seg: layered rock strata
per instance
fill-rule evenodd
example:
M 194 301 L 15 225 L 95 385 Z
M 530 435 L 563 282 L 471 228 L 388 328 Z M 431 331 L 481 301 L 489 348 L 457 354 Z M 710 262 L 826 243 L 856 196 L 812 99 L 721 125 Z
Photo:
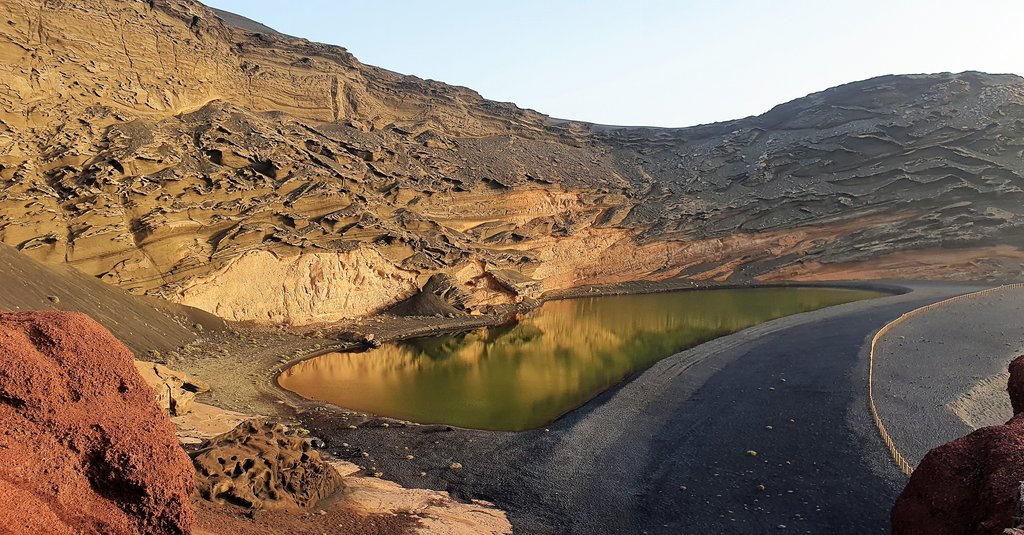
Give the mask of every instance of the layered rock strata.
M 857 278 L 1010 278 L 1022 276 L 1024 80 L 1016 76 L 973 73 L 882 77 L 841 86 L 784 104 L 758 117 L 688 128 L 626 128 L 565 121 L 483 98 L 471 90 L 364 66 L 344 49 L 281 35 L 250 22 L 234 28 L 192 0 L 89 0 L 72 5 L 0 0 L 6 16 L 0 34 L 0 241 L 45 261 L 60 262 L 124 288 L 199 307 L 231 320 L 305 325 L 376 313 L 414 295 L 434 276 L 442 273 L 458 286 L 456 310 L 511 303 L 570 286 L 673 277 L 725 281 Z

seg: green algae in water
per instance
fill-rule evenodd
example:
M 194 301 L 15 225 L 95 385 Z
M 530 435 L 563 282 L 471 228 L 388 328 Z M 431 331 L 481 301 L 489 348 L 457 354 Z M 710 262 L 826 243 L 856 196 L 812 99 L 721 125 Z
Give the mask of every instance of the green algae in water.
M 754 288 L 672 292 L 642 295 L 591 297 L 547 302 L 514 325 L 480 329 L 470 332 L 408 340 L 360 353 L 330 353 L 295 364 L 278 377 L 281 386 L 302 396 L 363 412 L 423 423 L 440 423 L 471 428 L 515 431 L 539 427 L 580 406 L 628 376 L 686 348 L 775 318 L 887 294 L 870 291 L 828 288 Z

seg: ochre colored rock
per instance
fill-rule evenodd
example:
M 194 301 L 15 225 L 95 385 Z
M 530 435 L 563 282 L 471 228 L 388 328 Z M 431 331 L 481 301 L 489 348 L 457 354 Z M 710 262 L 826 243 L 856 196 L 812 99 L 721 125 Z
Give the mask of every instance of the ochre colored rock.
M 694 281 L 832 279 L 1010 278 L 1019 273 L 1024 251 L 1010 239 L 1024 228 L 1019 126 L 1024 119 L 1024 78 L 980 73 L 887 76 L 846 84 L 791 101 L 757 117 L 687 128 L 614 127 L 559 120 L 506 103 L 488 101 L 472 90 L 408 76 L 363 64 L 342 48 L 293 38 L 209 9 L 193 0 L 80 0 L 73 3 L 0 0 L 0 74 L 0 241 L 40 260 L 64 264 L 134 292 L 158 296 L 233 320 L 304 326 L 373 314 L 425 291 L 405 308 L 415 313 L 481 312 L 485 306 L 518 303 L 539 293 L 579 286 L 680 277 Z M 459 291 L 422 285 L 439 273 Z
M 1019 527 L 1015 519 L 1020 513 L 1019 499 L 1021 483 L 1024 479 L 1024 413 L 1019 409 L 1024 390 L 1024 355 L 1010 363 L 1009 393 L 1015 409 L 1015 416 L 1005 424 L 979 429 L 966 436 L 931 450 L 914 471 L 908 484 L 892 509 L 892 531 L 894 535 L 1000 535 L 1005 529 Z
M 281 425 L 268 422 L 262 419 L 254 419 L 242 423 L 233 430 L 205 442 L 193 456 L 196 473 L 196 481 L 200 494 L 206 499 L 217 502 L 225 501 L 253 509 L 307 510 L 339 488 L 342 483 L 342 476 L 336 469 L 324 461 L 308 440 Z
M 188 533 L 193 520 L 189 499 L 194 489 L 192 466 L 177 442 L 173 427 L 154 402 L 154 395 L 133 366 L 131 352 L 96 322 L 83 314 L 58 312 L 0 313 L 0 505 L 0 533 L 27 534 L 52 533 L 93 533 L 116 534 L 151 533 Z
M 158 363 L 143 361 L 135 361 L 134 364 L 143 379 L 154 392 L 157 404 L 166 414 L 174 416 L 182 416 L 191 412 L 195 404 L 196 394 L 208 391 L 210 387 L 203 382 L 184 373 L 169 368 Z

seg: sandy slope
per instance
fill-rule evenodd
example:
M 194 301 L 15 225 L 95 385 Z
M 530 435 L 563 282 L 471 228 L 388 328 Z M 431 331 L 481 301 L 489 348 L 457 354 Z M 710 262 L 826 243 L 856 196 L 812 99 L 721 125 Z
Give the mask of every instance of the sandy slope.
M 0 310 L 62 310 L 84 312 L 97 320 L 137 354 L 144 357 L 152 350 L 168 352 L 197 339 L 195 325 L 200 325 L 205 329 L 224 329 L 224 321 L 200 310 L 132 294 L 65 266 L 40 263 L 8 246 L 0 245 Z

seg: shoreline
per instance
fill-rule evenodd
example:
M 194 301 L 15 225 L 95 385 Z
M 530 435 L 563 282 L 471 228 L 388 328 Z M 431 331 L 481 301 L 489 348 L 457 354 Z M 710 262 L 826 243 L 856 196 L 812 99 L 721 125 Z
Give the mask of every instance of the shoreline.
M 532 306 L 516 306 L 510 311 L 491 315 L 446 317 L 377 315 L 346 324 L 343 333 L 356 338 L 371 335 L 374 343 L 380 344 L 420 338 L 468 332 L 478 329 L 512 324 L 518 321 L 517 316 L 540 308 L 544 303 L 552 301 L 626 295 L 643 295 L 674 292 L 767 288 L 828 288 L 875 291 L 890 294 L 879 298 L 908 293 L 913 290 L 897 282 L 861 281 L 830 281 L 754 283 L 741 284 L 695 283 L 688 281 L 633 281 L 625 283 L 576 287 L 543 294 Z M 272 386 L 277 389 L 277 396 L 291 405 L 322 404 L 344 412 L 361 414 L 368 417 L 404 422 L 400 419 L 365 413 L 330 403 L 305 398 L 281 386 L 278 380 L 283 372 L 296 364 L 335 352 L 347 352 L 358 353 L 370 350 L 375 346 L 362 341 L 339 341 L 273 367 Z M 639 370 L 624 377 L 606 390 L 611 390 L 620 384 L 630 381 L 645 370 Z M 359 331 L 352 329 L 370 324 L 376 327 Z M 417 425 L 446 425 L 450 424 L 405 422 Z M 556 421 L 579 407 L 574 407 L 551 422 Z M 423 326 L 424 322 L 436 324 Z
M 895 310 L 891 314 L 967 289 L 931 288 L 928 283 L 913 286 L 916 292 L 845 304 L 777 319 L 710 341 L 667 358 L 647 370 L 631 376 L 543 428 L 518 432 L 484 431 L 432 424 L 419 425 L 355 413 L 312 401 L 295 408 L 295 418 L 328 444 L 328 451 L 406 486 L 444 490 L 464 500 L 484 499 L 507 511 L 515 527 L 533 533 L 590 533 L 596 524 L 578 525 L 580 517 L 603 517 L 591 503 L 601 503 L 602 496 L 612 498 L 611 512 L 626 506 L 616 504 L 623 496 L 642 491 L 647 485 L 622 481 L 648 472 L 643 467 L 617 469 L 627 459 L 638 457 L 656 466 L 669 452 L 659 452 L 658 445 L 640 446 L 666 432 L 674 434 L 690 427 L 667 423 L 680 413 L 670 407 L 690 404 L 692 397 L 734 362 L 760 356 L 748 347 L 771 347 L 794 328 L 816 333 L 816 324 L 833 324 L 849 316 L 865 317 L 856 327 L 866 332 L 853 334 L 858 351 L 865 335 L 886 322 L 874 320 L 875 310 Z M 883 458 L 863 460 L 875 452 L 870 441 L 864 447 L 846 454 L 849 468 L 865 461 L 870 468 L 856 468 L 874 482 L 866 485 L 883 501 L 895 496 L 899 482 Z M 827 421 L 848 425 L 846 402 Z M 608 522 L 627 522 L 623 529 L 640 529 L 644 521 L 626 518 Z M 873 506 L 874 512 L 887 517 L 887 506 Z M 602 480 L 612 477 L 608 485 L 585 483 L 591 479 Z M 880 521 L 878 514 L 865 517 L 864 524 Z M 860 384 L 860 376 L 852 375 L 850 384 Z M 453 462 L 465 467 L 457 470 L 448 468 Z M 808 404 L 801 402 L 793 410 L 803 410 Z M 696 479 L 689 479 L 684 486 L 692 488 Z M 660 513 L 651 513 L 646 518 L 660 518 Z M 865 511 L 848 511 L 850 517 Z M 831 385 L 832 377 L 821 378 Z M 717 479 L 708 473 L 707 482 Z M 725 504 L 727 509 L 741 504 Z
M 460 500 L 484 499 L 507 511 L 516 528 L 551 532 L 586 532 L 573 526 L 573 518 L 587 512 L 564 509 L 569 505 L 552 506 L 544 496 L 559 486 L 571 485 L 575 476 L 545 474 L 545 470 L 563 470 L 555 459 L 567 455 L 563 450 L 573 450 L 572 458 L 587 457 L 587 441 L 566 439 L 566 434 L 580 434 L 584 428 L 601 427 L 613 440 L 624 432 L 620 428 L 633 425 L 635 418 L 613 407 L 635 390 L 647 393 L 652 385 L 663 384 L 658 372 L 684 361 L 693 378 L 672 376 L 694 388 L 711 379 L 732 359 L 748 358 L 758 351 L 735 352 L 742 347 L 767 347 L 778 332 L 811 326 L 836 318 L 923 302 L 983 285 L 896 281 L 841 281 L 808 283 L 729 285 L 734 288 L 777 286 L 833 287 L 884 290 L 892 295 L 779 318 L 712 340 L 666 358 L 651 368 L 634 374 L 548 425 L 550 431 L 538 429 L 516 432 L 484 431 L 439 424 L 416 424 L 352 411 L 324 403 L 307 400 L 276 385 L 277 374 L 297 362 L 331 351 L 350 350 L 359 345 L 351 342 L 324 344 L 322 339 L 279 333 L 232 335 L 258 348 L 243 365 L 206 358 L 206 366 L 182 367 L 186 371 L 211 382 L 215 396 L 200 401 L 250 414 L 255 412 L 297 423 L 326 442 L 326 449 L 333 457 L 356 464 L 364 474 L 382 473 L 382 477 L 408 487 L 447 491 Z M 398 318 L 363 320 L 382 333 L 381 342 L 421 335 L 484 326 L 498 318 Z M 725 284 L 698 288 L 669 283 L 635 283 L 597 288 L 585 287 L 544 297 L 548 300 L 630 293 L 722 288 Z M 695 389 L 664 399 L 673 403 L 685 402 Z M 872 332 L 886 322 L 869 320 L 864 328 Z M 665 427 L 660 424 L 645 432 L 655 437 Z M 872 466 L 870 473 L 886 473 L 886 465 Z M 418 329 L 400 329 L 404 325 L 420 324 Z M 234 351 L 228 361 L 243 360 Z M 557 526 L 556 531 L 545 531 L 544 526 Z M 434 321 L 424 329 L 422 319 Z M 451 469 L 454 462 L 466 468 Z M 273 337 L 275 344 L 261 342 Z
M 279 386 L 277 377 L 294 364 L 333 352 L 359 352 L 373 347 L 360 340 L 369 337 L 375 342 L 384 343 L 428 336 L 438 336 L 515 322 L 517 314 L 526 313 L 549 301 L 619 295 L 636 295 L 680 291 L 782 287 L 827 287 L 872 290 L 901 295 L 912 291 L 904 281 L 822 281 L 725 284 L 668 280 L 664 281 L 636 281 L 603 285 L 587 285 L 543 294 L 532 307 L 513 307 L 491 315 L 429 316 L 398 316 L 383 314 L 343 322 L 330 329 L 335 336 L 351 338 L 347 340 L 327 338 L 324 326 L 305 328 L 298 332 L 243 324 L 230 325 L 227 329 L 206 333 L 190 352 L 170 352 L 167 358 L 156 361 L 200 378 L 214 386 L 210 392 L 198 400 L 221 409 L 255 415 L 289 418 L 297 411 L 308 409 L 310 405 L 323 405 L 343 413 L 371 418 L 386 418 L 304 398 Z M 632 380 L 641 371 L 626 377 L 610 389 Z

